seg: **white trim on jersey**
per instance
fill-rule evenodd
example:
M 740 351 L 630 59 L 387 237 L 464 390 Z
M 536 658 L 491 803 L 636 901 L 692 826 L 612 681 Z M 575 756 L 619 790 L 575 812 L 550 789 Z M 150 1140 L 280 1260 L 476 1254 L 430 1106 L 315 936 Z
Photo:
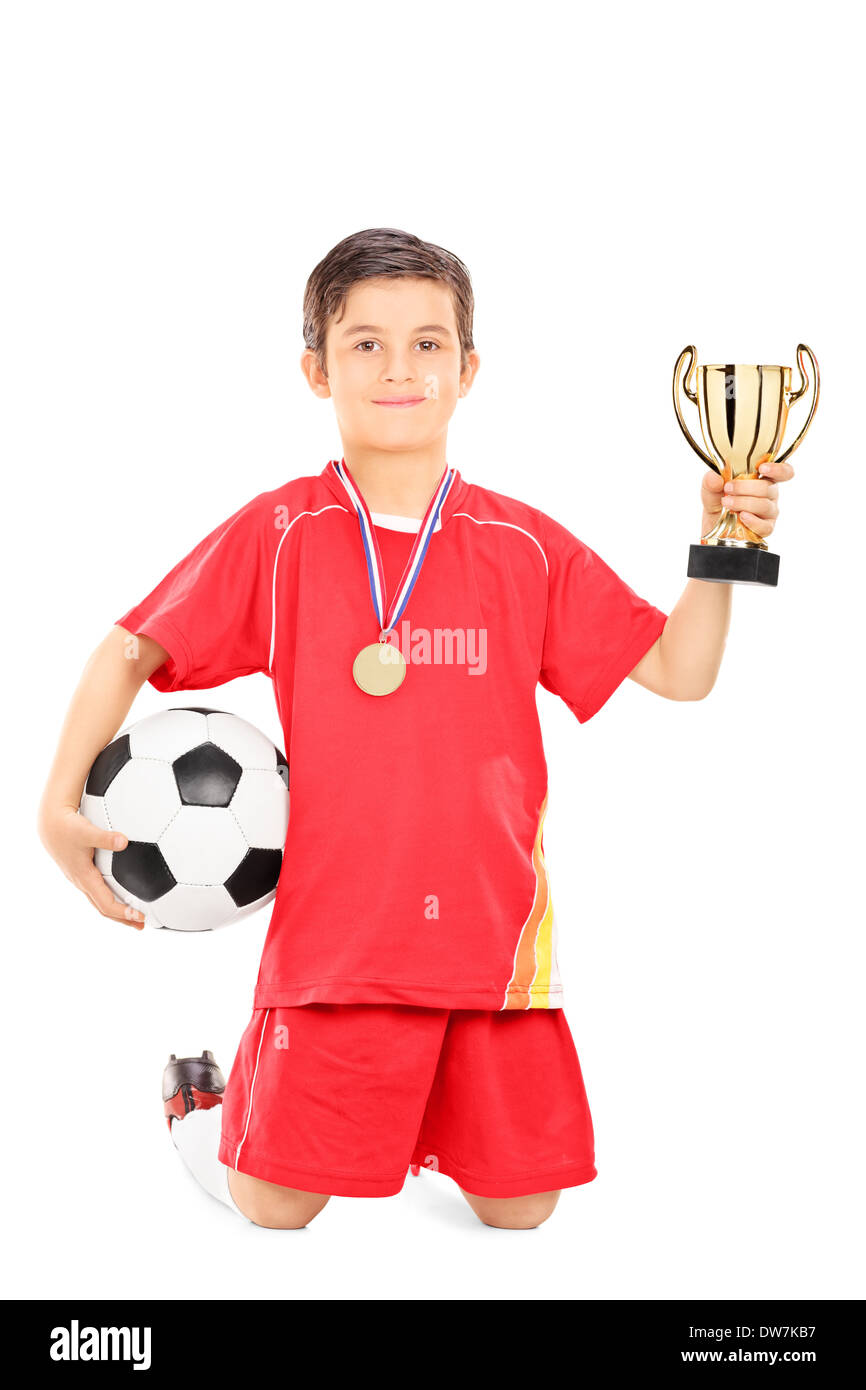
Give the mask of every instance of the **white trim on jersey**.
M 481 520 L 467 513 L 461 512 L 453 512 L 453 517 L 461 516 L 474 522 L 479 525 L 494 525 L 503 526 L 520 532 L 528 537 L 536 545 L 540 552 L 544 561 L 546 571 L 549 575 L 549 567 L 547 557 L 545 552 L 537 538 L 523 528 L 511 523 L 495 520 Z
M 348 512 L 348 508 L 335 503 L 326 506 L 316 511 L 305 511 L 292 518 L 281 539 L 275 556 L 272 575 L 272 624 L 269 657 L 269 671 L 273 673 L 273 663 L 275 647 L 276 625 L 276 579 L 278 562 L 282 546 L 288 534 L 296 522 L 305 516 L 318 516 L 329 510 L 336 509 Z
M 257 1050 L 255 1067 L 250 1087 L 246 1121 L 243 1135 L 237 1147 L 234 1167 L 237 1172 L 242 1148 L 248 1134 L 252 1111 L 254 1089 L 259 1067 L 259 1062 L 266 1024 L 270 1011 L 270 1007 L 265 1012 Z

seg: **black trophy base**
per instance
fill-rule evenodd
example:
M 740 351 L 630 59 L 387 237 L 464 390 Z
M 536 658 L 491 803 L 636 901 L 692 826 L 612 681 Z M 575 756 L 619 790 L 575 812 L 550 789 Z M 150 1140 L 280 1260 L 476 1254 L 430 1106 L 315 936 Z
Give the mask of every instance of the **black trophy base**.
M 764 550 L 700 544 L 690 545 L 687 576 L 711 582 L 761 585 L 775 587 L 778 582 L 780 555 Z

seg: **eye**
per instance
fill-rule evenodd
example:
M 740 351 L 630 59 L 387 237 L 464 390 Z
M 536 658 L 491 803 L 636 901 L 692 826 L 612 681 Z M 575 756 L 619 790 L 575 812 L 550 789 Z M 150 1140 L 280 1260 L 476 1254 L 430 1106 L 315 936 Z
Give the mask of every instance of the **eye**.
M 433 340 L 422 340 L 420 346 L 426 344 L 434 349 L 439 350 L 439 344 Z
M 364 340 L 355 345 L 355 350 L 368 347 L 369 346 L 378 346 L 375 342 L 375 340 Z M 370 355 L 368 354 L 361 354 L 364 355 Z

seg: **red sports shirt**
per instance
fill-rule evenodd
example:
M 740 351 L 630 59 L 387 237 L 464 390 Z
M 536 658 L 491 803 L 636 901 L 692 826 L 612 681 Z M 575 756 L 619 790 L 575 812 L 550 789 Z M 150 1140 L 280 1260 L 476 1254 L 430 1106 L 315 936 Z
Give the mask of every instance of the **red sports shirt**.
M 271 676 L 288 758 L 291 805 L 283 866 L 254 994 L 256 1008 L 317 1002 L 392 1003 L 482 1009 L 557 1007 L 562 1004 L 554 918 L 541 836 L 547 799 L 547 770 L 536 703 L 537 682 L 562 697 L 581 723 L 590 720 L 658 638 L 668 616 L 635 593 L 599 556 L 562 526 L 531 506 L 455 477 L 397 632 L 408 670 L 401 688 L 388 696 L 368 696 L 352 680 L 352 663 L 360 648 L 378 637 L 358 519 L 332 461 L 318 476 L 298 478 L 252 499 L 197 545 L 144 600 L 115 621 L 126 630 L 152 636 L 171 656 L 149 679 L 162 692 L 207 689 L 255 671 Z M 414 537 L 394 519 L 376 529 L 391 600 Z

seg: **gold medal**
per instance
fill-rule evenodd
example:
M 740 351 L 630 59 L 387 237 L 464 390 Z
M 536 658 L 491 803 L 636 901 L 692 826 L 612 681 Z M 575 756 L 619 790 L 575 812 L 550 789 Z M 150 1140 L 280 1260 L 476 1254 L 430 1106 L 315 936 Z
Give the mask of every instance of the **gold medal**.
M 388 643 L 380 641 L 366 646 L 360 650 L 354 661 L 352 671 L 354 680 L 361 690 L 371 695 L 380 696 L 387 695 L 394 692 L 399 688 L 406 676 L 406 662 L 399 648 Z
M 345 487 L 358 517 L 367 563 L 367 570 L 374 610 L 381 624 L 379 641 L 361 648 L 354 661 L 352 671 L 357 686 L 368 695 L 381 696 L 393 693 L 402 685 L 406 675 L 406 662 L 399 647 L 388 641 L 405 607 L 425 557 L 430 539 L 443 504 L 456 476 L 456 470 L 446 468 L 429 503 L 399 583 L 393 603 L 388 607 L 386 600 L 385 574 L 378 542 L 368 507 L 354 482 L 344 460 L 333 466 Z

